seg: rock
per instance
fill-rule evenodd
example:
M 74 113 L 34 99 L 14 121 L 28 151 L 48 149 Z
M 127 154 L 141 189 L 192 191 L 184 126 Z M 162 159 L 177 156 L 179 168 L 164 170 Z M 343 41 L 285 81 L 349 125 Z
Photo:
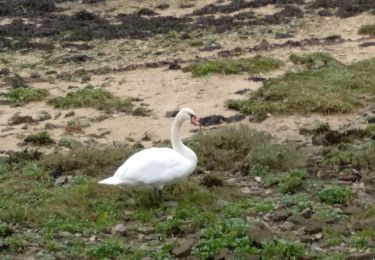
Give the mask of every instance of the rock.
M 260 123 L 267 119 L 268 117 L 268 113 L 266 112 L 259 112 L 254 114 L 249 117 L 249 121 L 255 123 Z
M 171 117 L 175 117 L 179 111 L 178 109 L 174 109 L 176 110 L 167 111 L 165 116 L 168 118 Z
M 312 235 L 310 234 L 315 234 L 322 231 L 322 228 L 320 223 L 311 222 L 304 228 L 304 232 L 307 234 Z
M 172 255 L 173 255 L 180 258 L 181 257 L 185 257 L 189 255 L 190 255 L 191 250 L 195 244 L 196 242 L 196 240 L 194 239 L 187 239 L 183 241 L 182 241 L 179 246 L 176 247 L 172 249 Z
M 69 111 L 69 112 L 65 114 L 65 118 L 70 117 L 75 115 L 75 111 Z
M 62 114 L 61 111 L 57 111 L 54 116 L 54 119 L 58 119 Z
M 314 235 L 315 239 L 319 240 L 323 238 L 323 234 L 324 233 L 320 232 Z
M 255 222 L 249 229 L 249 236 L 254 242 L 257 246 L 263 245 L 261 244 L 265 242 L 267 242 L 265 243 L 272 242 L 274 238 L 272 231 L 268 228 L 261 222 Z
M 0 164 L 2 163 L 6 163 L 9 159 L 11 157 L 7 154 L 0 154 Z
M 293 223 L 289 221 L 285 221 L 280 227 L 283 231 L 288 231 L 293 229 L 294 225 Z
M 36 121 L 30 116 L 21 116 L 17 114 L 15 114 L 15 115 L 11 117 L 8 121 L 8 124 L 11 125 L 16 125 L 24 123 L 33 123 Z
M 244 120 L 246 117 L 245 115 L 241 114 L 236 114 L 232 116 L 230 116 L 225 118 L 224 121 L 228 123 L 237 122 Z
M 68 183 L 69 179 L 68 176 L 62 176 L 58 177 L 56 180 L 55 178 L 55 183 L 57 186 L 61 186 Z
M 309 135 L 317 133 L 324 131 L 326 131 L 330 129 L 328 124 L 319 120 L 315 120 L 312 122 L 306 123 L 302 125 L 299 129 L 299 133 L 303 135 Z
M 169 70 L 177 70 L 181 69 L 181 66 L 179 65 L 177 60 L 174 60 L 176 61 L 171 62 L 168 67 Z
M 175 207 L 179 204 L 175 201 L 166 201 L 165 203 L 164 201 L 164 205 L 167 207 Z
M 115 235 L 119 235 L 124 236 L 126 232 L 126 228 L 125 225 L 121 224 L 116 225 L 113 229 L 112 227 L 111 234 Z
M 280 210 L 276 212 L 275 212 L 272 218 L 275 221 L 284 221 L 288 219 L 292 214 L 290 211 L 286 210 Z
M 313 212 L 310 208 L 308 208 L 304 209 L 301 213 L 301 217 L 302 216 L 307 219 L 308 219 L 312 216 Z
M 369 227 L 375 227 L 375 218 L 369 218 L 371 219 L 367 219 L 356 221 L 353 225 L 353 229 L 357 231 L 360 230 L 365 229 Z
M 154 16 L 159 14 L 151 9 L 147 8 L 142 8 L 136 13 L 139 15 L 150 16 Z
M 200 118 L 200 122 L 202 126 L 209 126 L 217 124 L 221 124 L 224 120 L 225 122 L 225 117 L 221 115 L 211 115 L 206 117 Z
M 51 114 L 46 111 L 40 111 L 37 115 L 35 119 L 35 121 L 39 121 L 37 122 L 48 120 L 52 118 Z
M 45 129 L 49 130 L 59 128 L 57 125 L 50 123 L 46 123 L 45 125 Z
M 223 249 L 221 249 L 218 254 L 214 257 L 214 260 L 226 260 L 230 259 L 231 251 L 229 249 L 225 248 Z
M 247 78 L 247 80 L 257 82 L 261 82 L 267 80 L 268 78 L 260 76 L 254 76 Z
M 349 260 L 374 260 L 375 258 L 375 253 L 367 252 L 361 252 L 359 253 L 353 253 L 346 258 L 344 259 Z
M 93 59 L 93 58 L 83 54 L 78 54 L 80 55 L 75 55 L 67 57 L 63 59 L 63 62 L 66 63 L 72 62 L 79 63 L 90 61 L 94 60 Z
M 58 235 L 60 238 L 65 238 L 70 237 L 73 235 L 69 232 L 65 231 L 60 231 L 59 230 Z

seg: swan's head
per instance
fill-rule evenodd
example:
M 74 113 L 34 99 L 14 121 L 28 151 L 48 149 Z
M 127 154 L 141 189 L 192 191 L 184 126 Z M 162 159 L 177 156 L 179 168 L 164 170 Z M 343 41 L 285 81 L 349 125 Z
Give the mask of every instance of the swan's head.
M 180 120 L 185 121 L 190 121 L 193 125 L 200 126 L 200 124 L 199 119 L 193 110 L 189 108 L 182 108 L 177 115 L 180 119 Z

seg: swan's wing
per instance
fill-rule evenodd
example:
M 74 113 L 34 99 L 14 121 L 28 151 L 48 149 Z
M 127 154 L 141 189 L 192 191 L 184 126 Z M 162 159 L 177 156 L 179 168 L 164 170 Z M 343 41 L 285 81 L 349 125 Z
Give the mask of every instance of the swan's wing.
M 142 184 L 151 185 L 166 184 L 171 182 L 174 180 L 189 174 L 193 171 L 194 167 L 191 162 L 181 155 L 173 150 L 168 148 L 150 148 L 137 153 L 130 157 L 116 172 L 114 176 L 125 184 Z

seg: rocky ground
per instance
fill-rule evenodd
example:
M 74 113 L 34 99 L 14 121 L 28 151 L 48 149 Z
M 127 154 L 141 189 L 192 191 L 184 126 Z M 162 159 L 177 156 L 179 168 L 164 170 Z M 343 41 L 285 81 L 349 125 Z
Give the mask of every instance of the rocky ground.
M 0 134 L 2 142 L 0 153 L 0 256 L 5 259 L 348 259 L 373 259 L 375 255 L 375 143 L 375 84 L 375 5 L 373 1 L 275 0 L 190 1 L 34 0 L 17 0 L 0 3 Z M 186 125 L 183 131 L 186 142 L 198 155 L 198 168 L 190 179 L 165 190 L 165 202 L 158 201 L 149 190 L 141 188 L 105 187 L 95 184 L 98 180 L 109 175 L 131 154 L 144 147 L 169 145 L 170 126 L 176 111 L 184 106 L 193 108 L 202 119 L 202 131 Z

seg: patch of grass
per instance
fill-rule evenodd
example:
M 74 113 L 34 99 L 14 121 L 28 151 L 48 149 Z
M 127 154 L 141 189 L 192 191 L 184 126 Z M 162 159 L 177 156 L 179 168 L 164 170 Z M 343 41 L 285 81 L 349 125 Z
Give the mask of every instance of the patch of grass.
M 48 90 L 44 89 L 36 89 L 28 87 L 24 88 L 25 87 L 21 87 L 17 88 L 14 88 L 10 89 L 6 95 L 6 96 L 10 101 L 12 104 L 17 106 L 36 101 L 40 101 L 46 98 L 49 94 Z
M 6 82 L 12 87 L 10 88 L 27 88 L 29 87 L 25 82 L 23 78 L 19 75 L 17 74 L 13 74 L 15 75 L 6 78 Z
M 364 103 L 361 97 L 366 94 L 371 99 L 375 93 L 374 83 L 375 79 L 375 58 L 372 58 L 354 63 L 350 65 L 345 65 L 333 60 L 326 63 L 326 65 L 316 69 L 307 69 L 296 72 L 287 72 L 282 77 L 268 80 L 247 100 L 228 100 L 226 104 L 229 108 L 235 109 L 247 114 L 251 114 L 261 112 L 266 112 L 278 114 L 319 112 L 325 114 L 352 112 L 354 108 L 359 107 Z M 308 56 L 303 56 L 298 59 L 304 60 L 309 60 Z
M 69 121 L 68 122 L 65 128 L 65 132 L 66 134 L 79 133 L 84 133 L 83 128 L 88 127 L 90 126 L 90 122 L 89 119 L 85 120 L 87 118 L 75 118 Z
M 350 189 L 346 187 L 334 186 L 335 187 L 326 188 L 318 192 L 318 196 L 321 201 L 330 204 L 343 203 L 345 202 L 351 197 L 352 193 Z
M 301 170 L 291 170 L 288 174 L 280 178 L 278 185 L 282 193 L 294 193 L 300 189 L 303 185 L 303 182 L 306 174 L 305 171 Z
M 365 35 L 375 36 L 375 24 L 366 24 L 368 25 L 363 25 L 359 28 L 358 33 L 358 34 Z
M 298 242 L 287 241 L 283 240 L 277 240 L 277 242 L 275 243 L 267 243 L 264 245 L 264 249 L 262 251 L 262 255 L 267 259 L 298 259 L 304 256 L 305 251 L 304 246 L 304 245 Z
M 243 165 L 241 170 L 245 175 L 249 174 L 252 170 L 259 166 L 266 167 L 271 170 L 287 170 L 301 167 L 305 164 L 306 160 L 305 156 L 292 145 L 280 144 L 274 144 L 268 135 L 255 131 L 246 126 L 242 125 L 237 128 L 232 127 L 212 131 L 206 134 L 199 134 L 189 139 L 188 144 L 196 153 L 198 157 L 198 162 L 210 170 L 216 169 L 219 170 L 232 170 L 238 164 Z
M 12 231 L 6 223 L 1 221 L 0 219 L 0 238 L 6 237 L 10 236 L 13 232 Z
M 205 76 L 211 74 L 221 74 L 225 75 L 230 74 L 237 74 L 241 73 L 246 72 L 250 74 L 264 73 L 273 70 L 277 69 L 283 65 L 283 62 L 277 59 L 264 57 L 260 56 L 256 56 L 252 58 L 246 58 L 235 60 L 228 59 L 224 60 L 208 61 L 191 65 L 184 69 L 184 71 L 188 71 L 192 73 L 194 77 L 198 77 Z
M 255 204 L 254 209 L 256 213 L 267 213 L 271 212 L 275 209 L 275 205 L 272 202 L 268 201 L 262 201 Z
M 70 153 L 64 155 L 60 154 L 50 154 L 44 157 L 40 162 L 48 169 L 53 170 L 60 167 L 63 172 L 68 175 L 102 176 L 102 177 L 111 175 L 115 169 L 121 165 L 132 153 L 132 149 L 127 147 L 115 147 L 117 148 L 106 147 L 102 149 L 94 147 L 84 147 L 71 150 Z
M 123 242 L 117 239 L 107 239 L 95 245 L 88 250 L 88 254 L 93 257 L 95 257 L 100 259 L 107 258 L 112 258 L 117 257 L 123 254 L 126 250 L 123 244 Z
M 65 97 L 58 97 L 48 100 L 49 104 L 53 105 L 57 108 L 61 108 L 66 109 L 70 108 L 87 107 L 91 107 L 99 110 L 103 110 L 109 112 L 113 110 L 123 112 L 130 113 L 132 108 L 132 104 L 130 99 L 121 99 L 113 95 L 109 92 L 101 88 L 94 88 L 90 86 L 75 92 L 68 93 Z
M 307 54 L 309 55 L 302 56 L 295 54 L 291 54 L 289 58 L 294 64 L 297 64 L 304 65 L 306 68 L 311 69 L 322 67 L 326 67 L 332 64 L 333 65 L 338 62 L 330 55 L 331 54 L 320 52 L 316 52 L 318 53 Z
M 250 253 L 256 251 L 255 249 L 251 247 L 251 240 L 248 235 L 249 224 L 245 221 L 241 219 L 237 218 L 232 218 L 230 219 L 226 219 L 220 222 L 218 222 L 208 227 L 203 230 L 203 239 L 200 240 L 198 245 L 195 246 L 192 251 L 192 255 L 199 257 L 201 259 L 209 259 L 214 257 L 218 253 L 220 249 L 229 248 L 235 252 L 248 252 Z
M 297 212 L 301 212 L 306 209 L 308 208 L 312 208 L 313 204 L 313 203 L 310 198 L 306 195 L 296 194 L 292 194 L 294 195 L 284 195 L 281 199 L 281 204 L 287 208 L 292 208 L 293 211 Z
M 367 248 L 373 246 L 374 246 L 375 236 L 375 229 L 372 227 L 370 227 L 358 232 L 353 236 L 351 240 L 351 244 L 355 247 L 360 248 Z
M 47 131 L 43 131 L 38 133 L 28 135 L 24 140 L 24 142 L 29 143 L 36 146 L 50 145 L 55 144 L 55 141 L 51 138 L 49 133 Z

